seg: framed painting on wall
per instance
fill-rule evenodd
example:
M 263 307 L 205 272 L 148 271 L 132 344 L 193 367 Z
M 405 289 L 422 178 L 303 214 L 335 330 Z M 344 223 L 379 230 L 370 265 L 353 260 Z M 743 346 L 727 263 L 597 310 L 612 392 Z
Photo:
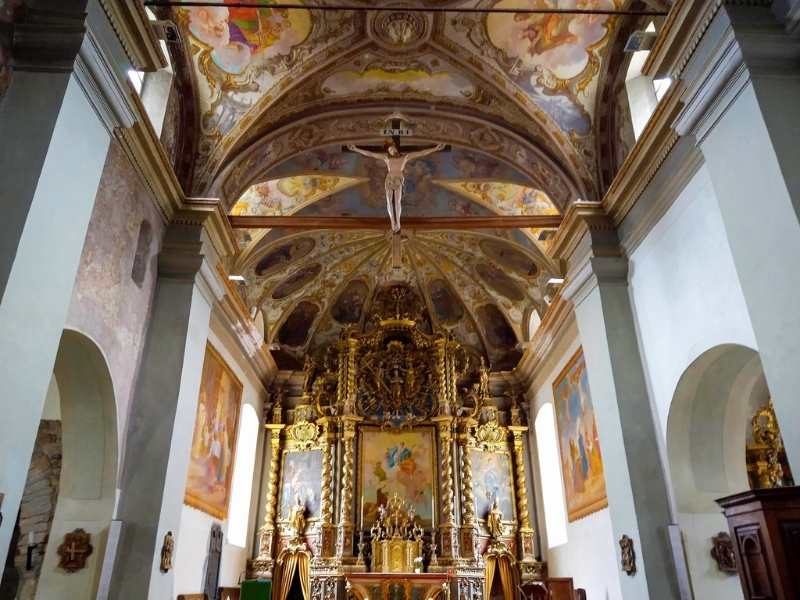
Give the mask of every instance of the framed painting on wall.
M 396 493 L 404 500 L 413 505 L 423 527 L 434 527 L 435 477 L 435 464 L 436 448 L 433 427 L 418 427 L 410 430 L 390 431 L 369 427 L 361 427 L 359 458 L 360 470 L 359 483 L 360 505 L 360 520 L 362 528 L 369 528 L 376 520 L 378 506 L 386 503 Z
M 558 440 L 569 523 L 608 506 L 601 449 L 582 348 L 580 348 L 555 380 L 553 386 L 554 404 L 558 434 Z
M 498 501 L 498 506 L 502 513 L 504 522 L 513 522 L 515 518 L 514 481 L 510 454 L 502 452 L 493 452 L 474 449 L 469 449 L 472 469 L 473 494 L 477 519 L 484 521 L 492 507 L 495 497 Z
M 282 472 L 280 491 L 279 519 L 288 521 L 295 503 L 295 499 L 298 495 L 307 508 L 306 519 L 311 520 L 318 519 L 320 515 L 321 485 L 322 475 L 322 451 L 318 449 L 310 450 L 287 450 L 283 452 Z
M 234 462 L 239 414 L 243 388 L 241 383 L 219 354 L 211 345 L 207 343 L 203 367 L 185 492 L 184 503 L 220 519 L 226 519 Z

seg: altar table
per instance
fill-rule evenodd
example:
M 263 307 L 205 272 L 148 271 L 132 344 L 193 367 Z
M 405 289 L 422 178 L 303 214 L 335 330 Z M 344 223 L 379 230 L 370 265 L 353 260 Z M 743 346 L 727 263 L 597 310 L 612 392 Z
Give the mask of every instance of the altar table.
M 363 600 L 444 600 L 448 597 L 445 592 L 445 588 L 449 585 L 449 576 L 445 573 L 352 573 L 346 576 L 346 583 L 348 588 L 348 599 Z

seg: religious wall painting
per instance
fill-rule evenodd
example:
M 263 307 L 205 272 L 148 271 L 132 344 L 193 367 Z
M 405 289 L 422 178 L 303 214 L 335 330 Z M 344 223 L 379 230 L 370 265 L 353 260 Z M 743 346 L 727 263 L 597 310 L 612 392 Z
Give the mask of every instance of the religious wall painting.
M 510 349 L 517 345 L 517 339 L 516 335 L 503 314 L 497 306 L 493 304 L 486 304 L 479 307 L 476 312 L 477 318 L 489 344 L 496 349 Z
M 468 100 L 476 96 L 475 85 L 464 75 L 456 71 L 454 67 L 436 55 L 426 54 L 399 63 L 395 61 L 373 60 L 366 62 L 367 57 L 361 57 L 343 69 L 330 75 L 322 84 L 322 93 L 331 96 L 351 96 L 364 97 L 384 94 L 399 95 L 416 94 L 426 96 Z
M 503 13 L 493 13 L 486 16 L 485 24 L 488 40 L 500 53 L 499 62 L 507 73 L 531 98 L 543 110 L 565 131 L 585 136 L 590 132 L 591 122 L 588 111 L 592 108 L 592 98 L 586 95 L 595 84 L 600 65 L 600 52 L 607 42 L 614 21 L 603 15 L 576 15 Z M 500 0 L 495 8 L 531 8 L 527 0 Z M 618 8 L 614 0 L 591 0 L 585 4 L 587 8 L 610 9 Z M 554 0 L 544 0 L 539 4 L 544 8 L 565 8 Z
M 203 49 L 213 63 L 222 73 L 238 75 L 254 62 L 260 63 L 289 53 L 293 47 L 303 42 L 310 34 L 312 27 L 311 13 L 306 10 L 293 10 L 283 9 L 199 6 L 186 8 L 188 30 L 193 38 Z M 303 5 L 299 0 L 290 0 L 290 4 Z M 205 59 L 201 56 L 200 61 L 201 66 Z M 207 66 L 204 72 L 209 73 Z
M 485 239 L 480 241 L 479 245 L 485 255 L 502 268 L 522 276 L 528 279 L 533 279 L 539 275 L 539 268 L 535 262 L 524 253 L 510 245 L 496 240 Z
M 463 318 L 464 312 L 464 308 L 462 303 L 445 280 L 440 277 L 429 282 L 428 287 L 428 292 L 435 315 L 438 321 L 443 324 L 451 325 L 457 323 Z
M 279 343 L 292 347 L 299 347 L 304 345 L 307 340 L 310 330 L 319 312 L 319 307 L 314 303 L 306 301 L 301 301 L 295 307 L 283 323 L 278 331 L 277 338 Z
M 476 265 L 475 269 L 477 273 L 487 286 L 502 296 L 514 302 L 522 302 L 525 298 L 525 293 L 521 287 L 509 276 L 502 270 L 492 263 L 483 262 Z
M 477 519 L 485 520 L 496 498 L 498 502 L 498 506 L 503 514 L 504 521 L 510 522 L 515 520 L 514 482 L 510 454 L 503 452 L 492 452 L 475 449 L 469 449 L 472 466 L 473 494 Z
M 583 352 L 579 349 L 553 383 L 554 405 L 556 415 L 561 463 L 569 522 L 574 521 L 608 506 L 601 449 Z
M 331 315 L 334 320 L 341 324 L 354 324 L 360 321 L 365 303 L 369 292 L 369 288 L 363 280 L 358 279 L 350 281 L 341 292 L 331 308 Z
M 315 202 L 335 193 L 366 181 L 364 177 L 345 177 L 329 175 L 296 175 L 267 181 L 255 184 L 248 188 L 237 201 L 230 211 L 232 215 L 241 215 L 274 216 L 291 214 L 309 203 Z
M 309 520 L 318 519 L 320 514 L 322 468 L 322 451 L 318 449 L 310 450 L 286 450 L 283 454 L 282 473 L 280 490 L 279 515 L 280 520 L 288 520 L 298 497 L 306 507 L 307 511 L 305 516 Z
M 262 277 L 268 276 L 282 270 L 292 263 L 308 255 L 314 248 L 316 244 L 315 239 L 308 237 L 295 238 L 295 239 L 272 250 L 263 257 L 257 264 L 255 268 L 255 275 Z
M 286 278 L 277 285 L 273 291 L 271 297 L 275 300 L 280 300 L 290 296 L 310 283 L 317 278 L 322 270 L 322 266 L 317 263 L 302 267 Z
M 414 507 L 422 526 L 428 528 L 434 526 L 435 504 L 435 456 L 436 450 L 433 427 L 421 427 L 398 431 L 391 431 L 370 427 L 361 427 L 360 431 L 359 474 L 360 513 L 362 528 L 376 521 L 379 506 L 386 503 L 395 492 Z
M 488 207 L 501 214 L 514 215 L 558 215 L 559 211 L 553 202 L 545 192 L 529 186 L 507 181 L 465 180 L 460 179 L 454 180 L 436 179 L 435 183 L 439 186 L 457 193 Z
M 234 462 L 239 414 L 243 388 L 241 383 L 217 351 L 208 343 L 205 353 L 186 485 L 184 503 L 220 519 L 226 519 Z

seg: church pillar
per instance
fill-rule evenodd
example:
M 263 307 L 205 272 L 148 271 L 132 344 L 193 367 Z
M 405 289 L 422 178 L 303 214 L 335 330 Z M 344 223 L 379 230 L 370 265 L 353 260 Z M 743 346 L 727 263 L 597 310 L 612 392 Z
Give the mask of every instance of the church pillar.
M 536 561 L 534 540 L 535 534 L 531 524 L 528 499 L 528 482 L 525 459 L 527 453 L 526 444 L 528 427 L 524 425 L 510 425 L 508 428 L 513 437 L 515 480 L 517 506 L 519 555 L 521 560 L 523 578 L 542 577 L 542 565 Z
M 616 233 L 599 203 L 579 203 L 570 207 L 555 242 L 555 249 L 559 257 L 568 259 L 569 267 L 563 295 L 573 302 L 596 416 L 604 467 L 609 511 L 618 560 L 620 556 L 619 541 L 625 534 L 633 540 L 636 557 L 636 572 L 631 575 L 618 571 L 624 600 L 638 600 L 643 598 L 676 599 L 680 598 L 666 529 L 671 521 L 667 485 L 656 436 L 655 421 L 647 391 L 627 285 L 627 261 L 621 254 Z
M 0 37 L 9 40 L 13 70 L 12 84 L 0 101 L 0 203 L 4 212 L 0 224 L 0 362 L 3 374 L 3 392 L 0 396 L 0 413 L 5 424 L 0 439 L 0 495 L 4 495 L 0 533 L 0 563 L 4 564 L 24 487 L 45 398 L 72 295 L 73 285 L 111 136 L 97 116 L 73 66 L 83 40 L 86 0 L 54 0 L 30 3 L 22 22 L 1 25 Z
M 731 252 L 743 292 L 763 367 L 783 436 L 789 462 L 795 472 L 800 471 L 800 405 L 796 399 L 800 383 L 800 370 L 795 366 L 800 352 L 800 313 L 797 309 L 797 294 L 800 289 L 800 270 L 797 265 L 800 249 L 800 150 L 800 38 L 789 36 L 767 7 L 728 7 L 721 8 L 684 71 L 686 89 L 683 98 L 686 105 L 675 126 L 681 135 L 693 135 L 704 157 L 714 187 Z
M 129 423 L 118 514 L 123 526 L 111 582 L 111 597 L 121 599 L 170 598 L 173 594 L 173 572 L 162 573 L 159 568 L 161 543 L 168 531 L 172 531 L 178 548 L 182 542 L 179 532 L 204 358 L 212 305 L 225 293 L 203 255 L 203 215 L 198 215 L 195 222 L 190 215 L 182 215 L 181 223 L 171 225 L 166 234 L 158 264 L 158 280 Z
M 320 514 L 321 512 L 321 555 L 325 558 L 335 557 L 336 537 L 336 528 L 334 524 L 334 491 L 333 478 L 335 471 L 335 447 L 336 441 L 335 422 L 328 417 L 324 417 L 319 422 L 322 429 L 322 477 Z

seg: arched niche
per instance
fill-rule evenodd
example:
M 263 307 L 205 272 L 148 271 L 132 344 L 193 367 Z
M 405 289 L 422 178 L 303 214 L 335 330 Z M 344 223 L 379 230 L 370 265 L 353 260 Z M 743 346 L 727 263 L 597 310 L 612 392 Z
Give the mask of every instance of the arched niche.
M 746 461 L 747 428 L 754 408 L 769 398 L 759 354 L 754 350 L 737 344 L 723 344 L 706 350 L 685 370 L 677 385 L 670 408 L 667 427 L 667 452 L 679 522 L 683 534 L 691 579 L 695 597 L 707 600 L 731 600 L 743 597 L 738 577 L 720 572 L 710 555 L 712 535 L 729 530 L 716 499 L 749 489 Z
M 76 331 L 65 330 L 62 335 L 54 369 L 60 404 L 63 455 L 58 498 L 37 592 L 38 598 L 92 599 L 96 597 L 110 523 L 114 512 L 118 458 L 116 406 L 112 381 L 105 358 L 96 344 L 86 336 Z M 93 550 L 84 569 L 69 574 L 59 568 L 58 547 L 63 543 L 64 535 L 79 527 L 90 533 Z

